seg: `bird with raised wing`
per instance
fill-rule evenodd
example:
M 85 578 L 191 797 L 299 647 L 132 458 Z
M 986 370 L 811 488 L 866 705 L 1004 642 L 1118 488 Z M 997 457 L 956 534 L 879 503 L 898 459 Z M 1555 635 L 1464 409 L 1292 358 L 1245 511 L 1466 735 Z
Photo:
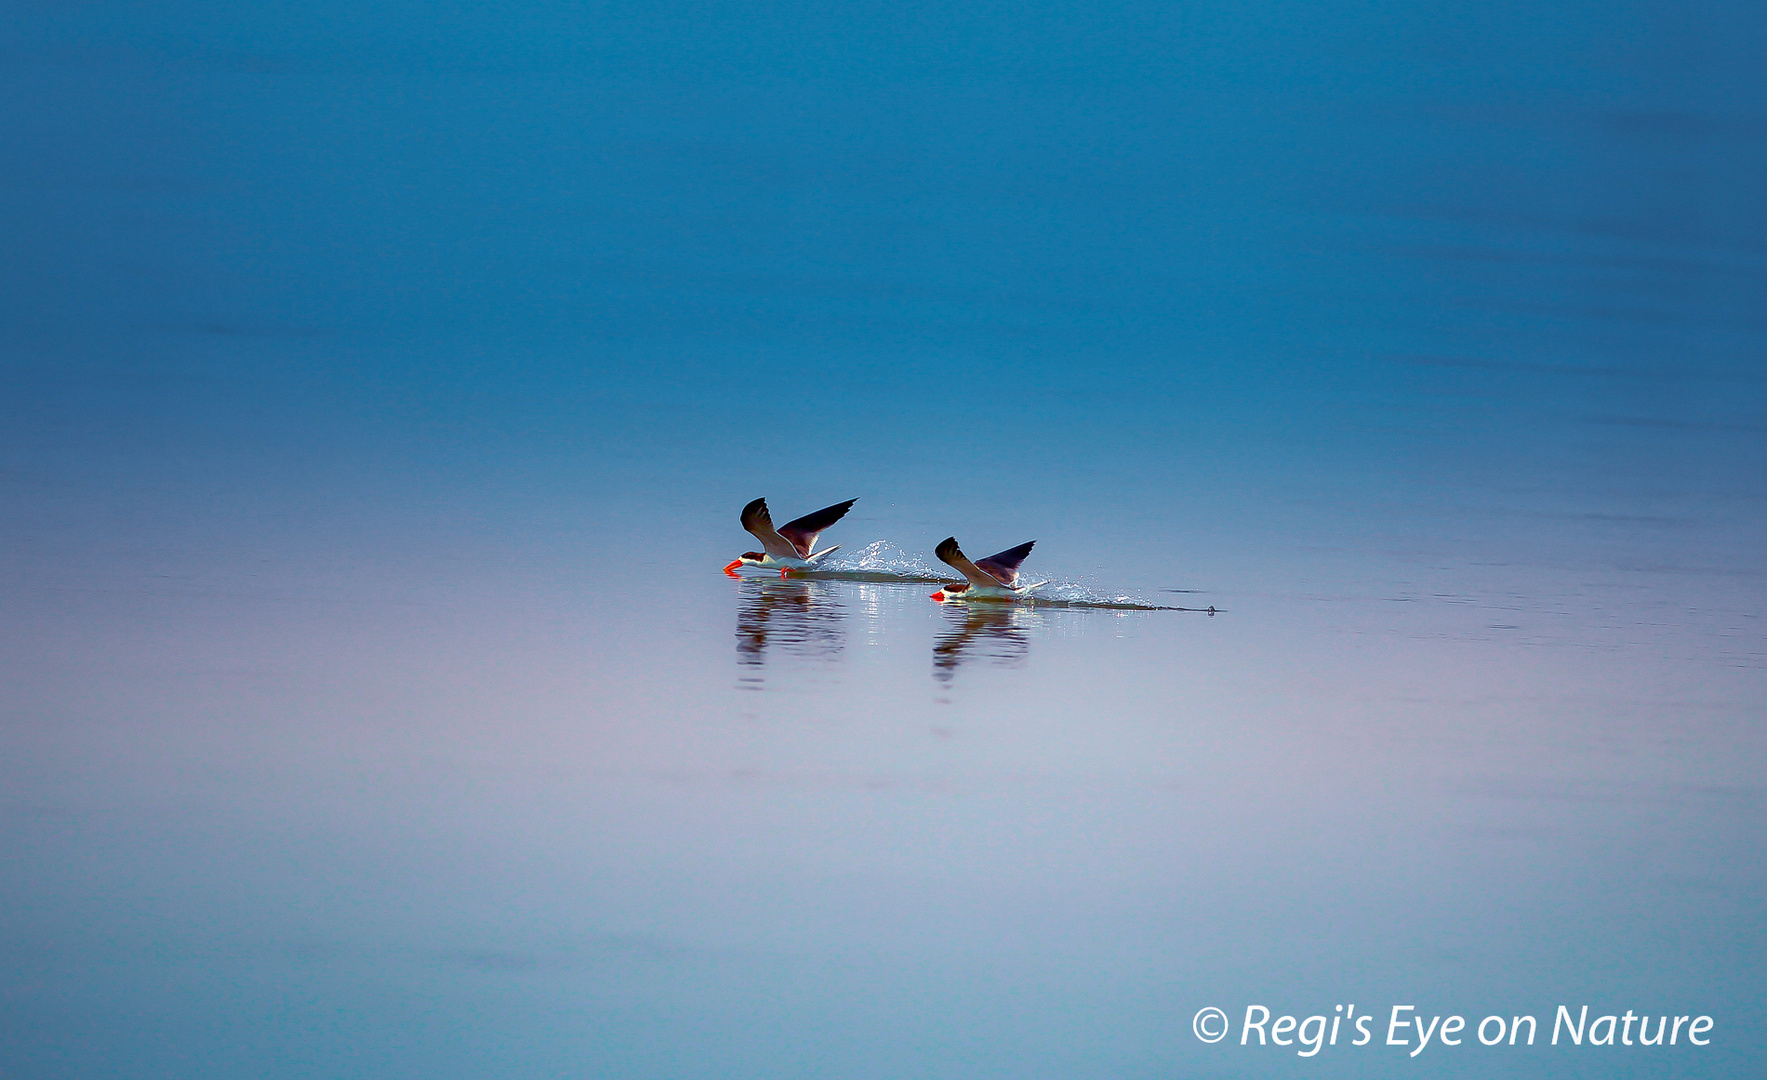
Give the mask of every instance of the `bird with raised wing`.
M 782 578 L 794 570 L 812 569 L 841 545 L 814 550 L 815 543 L 820 533 L 843 517 L 857 500 L 848 500 L 804 515 L 775 530 L 764 497 L 748 503 L 741 513 L 741 526 L 761 542 L 762 551 L 744 553 L 725 567 L 724 572 L 733 577 L 739 576 L 736 572 L 740 567 L 751 566 L 763 569 L 779 569 Z
M 1019 585 L 1019 568 L 1036 542 L 1030 541 L 975 562 L 968 559 L 960 549 L 955 537 L 948 537 L 935 548 L 937 558 L 956 569 L 964 576 L 967 582 L 946 584 L 930 596 L 936 601 L 992 599 L 1007 600 L 1022 598 L 1049 582 Z

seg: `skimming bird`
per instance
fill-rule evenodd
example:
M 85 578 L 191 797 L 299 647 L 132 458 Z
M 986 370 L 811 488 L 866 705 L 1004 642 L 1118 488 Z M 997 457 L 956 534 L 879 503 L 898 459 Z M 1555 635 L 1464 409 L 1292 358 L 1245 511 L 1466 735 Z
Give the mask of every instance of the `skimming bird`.
M 735 577 L 738 568 L 746 565 L 767 569 L 780 568 L 782 578 L 791 571 L 812 568 L 840 545 L 813 552 L 814 543 L 821 532 L 842 518 L 857 500 L 848 500 L 805 515 L 777 529 L 772 524 L 765 498 L 753 500 L 743 509 L 740 520 L 743 528 L 761 541 L 763 551 L 744 553 L 724 568 L 726 574 Z
M 968 582 L 948 584 L 930 596 L 935 601 L 985 599 L 1014 599 L 1024 597 L 1049 582 L 1019 585 L 1018 569 L 1036 542 L 1029 541 L 973 563 L 961 552 L 955 537 L 950 537 L 940 543 L 935 550 L 936 557 L 959 571 Z

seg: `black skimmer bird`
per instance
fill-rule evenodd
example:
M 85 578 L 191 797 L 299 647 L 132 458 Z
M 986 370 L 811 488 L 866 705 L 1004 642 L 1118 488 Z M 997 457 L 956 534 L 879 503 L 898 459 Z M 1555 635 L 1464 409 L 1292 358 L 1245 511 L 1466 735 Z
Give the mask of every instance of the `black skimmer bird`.
M 1018 599 L 1049 582 L 1020 585 L 1018 569 L 1036 542 L 1029 541 L 973 563 L 961 551 L 955 538 L 950 537 L 940 543 L 935 550 L 936 557 L 959 571 L 967 579 L 966 583 L 947 584 L 930 596 L 936 601 L 986 599 Z
M 782 578 L 791 571 L 812 568 L 828 555 L 838 549 L 839 545 L 815 551 L 814 544 L 820 533 L 843 517 L 857 500 L 850 500 L 829 506 L 796 519 L 777 529 L 773 526 L 765 500 L 761 497 L 744 507 L 740 517 L 742 527 L 761 541 L 763 551 L 744 553 L 725 567 L 723 572 L 735 578 L 738 567 L 754 566 L 766 569 L 780 568 Z

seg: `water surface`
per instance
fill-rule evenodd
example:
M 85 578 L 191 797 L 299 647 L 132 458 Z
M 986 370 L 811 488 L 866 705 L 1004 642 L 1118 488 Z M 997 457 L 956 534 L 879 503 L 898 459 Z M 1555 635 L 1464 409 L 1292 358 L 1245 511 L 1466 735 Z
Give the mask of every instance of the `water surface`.
M 16 1077 L 457 1076 L 761 1077 L 1737 1076 L 1763 1057 L 1763 533 L 1767 523 L 1767 112 L 1761 16 L 1745 6 L 1329 8 L 712 9 L 526 6 L 143 10 L 102 3 L 11 11 L 0 70 L 0 499 L 0 852 L 0 1072 Z M 1430 1047 L 1240 1048 L 1237 1023 L 1250 1003 L 1299 1016 L 1415 1004 L 1426 1016 L 1633 1012 L 1712 1015 L 1709 1047 Z M 1207 611 L 933 604 L 934 543 L 952 533 L 972 552 L 1038 539 L 1025 571 L 1082 597 Z M 730 580 L 717 569 L 751 545 L 736 512 L 758 495 L 785 516 L 858 496 L 826 538 L 853 560 L 844 576 Z M 1200 1043 L 1190 1018 L 1207 1004 L 1230 1012 L 1232 1040 Z

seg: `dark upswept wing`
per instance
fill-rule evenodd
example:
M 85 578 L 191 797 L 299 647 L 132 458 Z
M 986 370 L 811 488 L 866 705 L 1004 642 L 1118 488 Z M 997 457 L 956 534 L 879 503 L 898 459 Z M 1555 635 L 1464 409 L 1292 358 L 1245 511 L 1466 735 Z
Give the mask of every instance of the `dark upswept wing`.
M 1019 568 L 1035 544 L 1034 539 L 976 562 L 976 567 L 1009 587 L 1016 586 Z
M 765 552 L 777 558 L 801 557 L 792 543 L 784 538 L 774 529 L 764 498 L 759 498 L 745 506 L 740 517 L 742 527 L 760 540 Z
M 857 500 L 851 499 L 805 515 L 786 524 L 778 529 L 778 534 L 794 547 L 799 558 L 808 558 L 812 551 L 816 539 L 821 532 L 842 518 Z
M 973 585 L 986 588 L 998 587 L 1001 583 L 999 579 L 986 573 L 964 555 L 954 537 L 950 537 L 936 545 L 935 554 L 937 558 L 956 569 Z

